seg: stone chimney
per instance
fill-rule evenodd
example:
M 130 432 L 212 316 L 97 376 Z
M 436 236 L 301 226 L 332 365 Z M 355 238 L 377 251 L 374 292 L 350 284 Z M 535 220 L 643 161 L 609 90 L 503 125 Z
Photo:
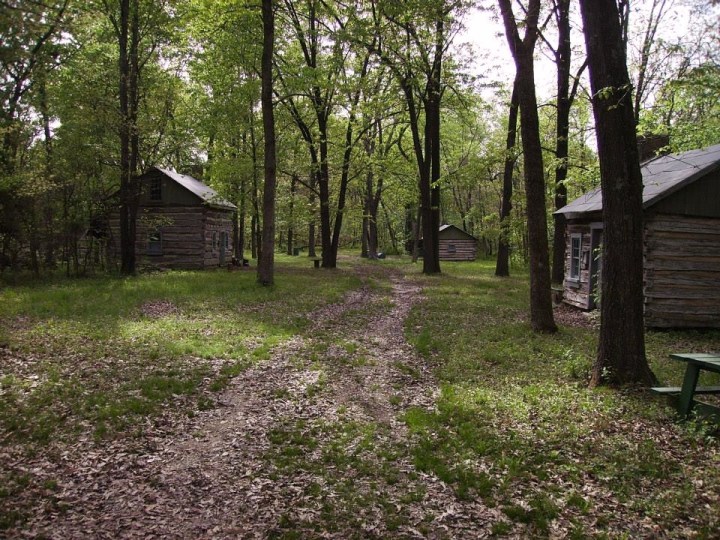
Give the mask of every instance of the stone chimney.
M 663 155 L 669 152 L 668 150 L 660 151 L 669 145 L 669 135 L 665 134 L 653 134 L 649 133 L 647 134 L 637 136 L 637 143 L 640 163 L 642 163 L 658 155 Z

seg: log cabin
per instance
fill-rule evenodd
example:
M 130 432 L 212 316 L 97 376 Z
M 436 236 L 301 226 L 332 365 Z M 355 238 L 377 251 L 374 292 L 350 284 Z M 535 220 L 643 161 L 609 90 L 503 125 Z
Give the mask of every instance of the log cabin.
M 439 256 L 440 260 L 453 261 L 471 261 L 476 259 L 478 240 L 473 236 L 459 228 L 453 225 L 446 224 L 439 227 Z
M 644 228 L 644 301 L 646 326 L 656 328 L 720 328 L 720 144 L 706 148 L 652 158 L 642 163 Z M 567 218 L 566 239 L 566 256 L 563 289 L 563 302 L 587 311 L 596 308 L 600 277 L 600 263 L 603 225 L 601 190 L 596 188 L 557 211 Z
M 233 254 L 232 244 L 233 222 L 236 206 L 220 197 L 216 191 L 195 178 L 167 169 L 154 167 L 139 177 L 140 189 L 140 200 L 138 210 L 136 242 L 136 254 L 138 266 L 177 269 L 202 269 L 224 266 L 231 261 Z M 114 259 L 119 259 L 119 213 L 116 209 L 110 216 L 110 256 Z

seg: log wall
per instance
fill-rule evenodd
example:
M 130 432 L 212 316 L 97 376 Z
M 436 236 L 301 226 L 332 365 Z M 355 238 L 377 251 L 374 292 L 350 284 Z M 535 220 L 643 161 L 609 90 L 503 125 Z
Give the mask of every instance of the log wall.
M 568 304 L 584 309 L 589 309 L 590 305 L 590 264 L 581 264 L 579 281 L 569 280 L 571 255 L 571 235 L 577 234 L 581 234 L 581 254 L 586 251 L 590 251 L 591 245 L 591 230 L 589 225 L 568 225 L 566 236 L 566 254 L 564 270 L 563 301 Z
M 203 259 L 205 268 L 215 267 L 221 264 L 221 247 L 213 245 L 213 234 L 217 235 L 218 244 L 220 242 L 221 232 L 225 232 L 229 237 L 228 247 L 225 251 L 224 260 L 223 264 L 230 262 L 232 257 L 232 213 L 214 209 L 206 209 L 204 217 L 204 246 Z
M 217 267 L 220 260 L 220 250 L 213 247 L 212 236 L 214 231 L 219 236 L 219 232 L 226 232 L 232 239 L 232 213 L 208 208 L 200 205 L 191 206 L 169 206 L 141 208 L 138 214 L 136 252 L 138 267 L 149 266 L 178 269 L 199 269 Z M 111 240 L 110 245 L 110 256 L 117 261 L 120 255 L 119 214 L 115 211 L 110 217 Z M 148 237 L 158 226 L 162 233 L 162 254 L 148 254 Z M 232 247 L 226 249 L 225 262 L 230 262 L 232 255 Z
M 690 217 L 677 215 L 658 214 L 645 217 L 645 313 L 646 325 L 650 327 L 701 327 L 720 328 L 720 219 Z
M 475 260 L 477 256 L 477 241 L 470 239 L 441 239 L 439 242 L 439 256 L 440 260 L 453 261 L 468 261 Z

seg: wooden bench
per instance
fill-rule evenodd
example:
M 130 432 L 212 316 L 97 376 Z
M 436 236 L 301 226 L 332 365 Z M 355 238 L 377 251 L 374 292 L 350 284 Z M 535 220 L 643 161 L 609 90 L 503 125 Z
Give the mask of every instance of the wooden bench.
M 720 386 L 697 387 L 699 376 L 701 370 L 720 373 L 720 355 L 714 354 L 702 354 L 681 353 L 669 355 L 672 359 L 687 362 L 682 387 L 653 387 L 652 391 L 660 394 L 673 395 L 679 394 L 678 411 L 682 418 L 687 418 L 691 412 L 694 406 L 701 405 L 703 410 L 712 414 L 720 415 L 720 408 L 697 402 L 693 399 L 695 394 L 720 394 Z
M 650 389 L 655 393 L 662 394 L 680 394 L 682 390 L 682 387 L 654 387 Z M 695 394 L 716 394 L 720 393 L 720 386 L 711 386 L 709 387 L 696 387 L 694 393 Z

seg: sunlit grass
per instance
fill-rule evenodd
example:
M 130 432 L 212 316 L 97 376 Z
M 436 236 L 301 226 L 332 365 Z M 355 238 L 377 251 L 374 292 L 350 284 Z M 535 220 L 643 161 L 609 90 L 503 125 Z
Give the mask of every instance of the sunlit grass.
M 538 335 L 531 331 L 527 315 L 529 299 L 527 277 L 521 272 L 509 278 L 494 278 L 494 260 L 443 265 L 443 276 L 414 278 L 425 285 L 427 301 L 415 308 L 406 322 L 406 332 L 420 354 L 433 360 L 442 389 L 435 412 L 411 408 L 404 418 L 415 439 L 413 454 L 416 466 L 450 483 L 460 499 L 482 498 L 488 505 L 500 507 L 509 522 L 498 522 L 494 530 L 498 535 L 516 531 L 510 522 L 526 527 L 524 535 L 548 536 L 551 521 L 562 513 L 573 516 L 590 511 L 599 519 L 596 529 L 620 532 L 623 527 L 608 510 L 592 508 L 592 500 L 579 495 L 591 480 L 596 490 L 609 494 L 636 511 L 668 526 L 691 510 L 698 480 L 716 485 L 720 480 L 717 467 L 710 462 L 705 469 L 689 471 L 676 456 L 675 443 L 697 448 L 705 433 L 677 424 L 674 414 L 665 401 L 638 390 L 588 390 L 587 382 L 597 345 L 597 329 L 561 327 L 557 335 Z M 683 366 L 666 358 L 676 350 L 720 350 L 720 332 L 648 332 L 647 341 L 648 359 L 661 380 L 680 384 Z M 709 442 L 708 455 L 717 455 L 717 442 Z M 580 520 L 574 534 L 585 537 Z
M 337 301 L 344 292 L 360 284 L 348 271 L 318 272 L 292 258 L 279 256 L 275 287 L 262 287 L 256 284 L 254 270 L 156 273 L 132 278 L 102 277 L 30 283 L 0 290 L 0 344 L 24 369 L 0 379 L 0 425 L 3 431 L 23 440 L 45 443 L 55 437 L 74 438 L 83 424 L 90 421 L 96 436 L 106 437 L 123 430 L 144 417 L 158 413 L 165 403 L 196 394 L 206 385 L 210 391 L 219 391 L 245 367 L 269 358 L 271 348 L 299 332 L 307 325 L 306 314 L 326 303 Z M 212 402 L 200 395 L 197 402 L 183 401 L 190 414 L 194 407 L 205 408 Z

